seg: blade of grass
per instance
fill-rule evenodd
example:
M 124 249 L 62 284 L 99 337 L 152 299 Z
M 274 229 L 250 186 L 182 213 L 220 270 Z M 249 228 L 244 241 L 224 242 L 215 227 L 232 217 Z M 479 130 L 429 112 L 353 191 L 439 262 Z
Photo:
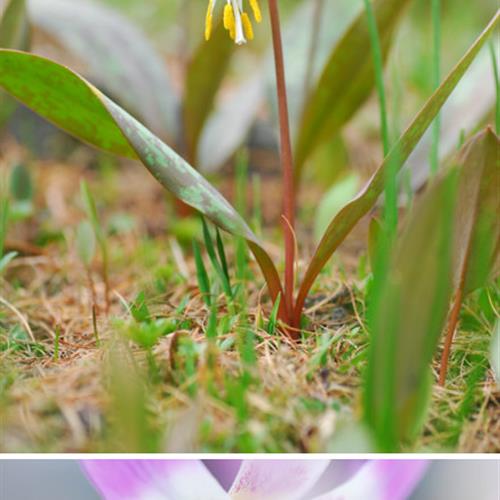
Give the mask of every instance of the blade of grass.
M 500 76 L 498 64 L 498 57 L 500 57 L 500 52 L 498 53 L 492 40 L 489 45 L 492 63 L 492 67 L 495 84 L 496 93 L 495 116 L 495 126 L 497 134 L 500 134 Z M 498 49 L 498 42 L 497 47 Z
M 229 285 L 230 290 L 231 289 L 230 278 L 225 250 L 224 245 L 220 231 L 218 227 L 216 227 L 216 243 L 217 251 L 221 266 L 226 280 Z
M 390 140 L 386 97 L 383 72 L 384 62 L 380 37 L 376 19 L 372 4 L 372 0 L 364 0 L 369 30 L 371 48 L 375 74 L 375 84 L 379 101 L 379 106 L 381 130 L 384 157 L 388 155 L 390 148 Z
M 233 300 L 233 294 L 230 283 L 228 274 L 225 273 L 223 266 L 219 261 L 216 253 L 211 235 L 207 223 L 202 216 L 203 235 L 205 244 L 209 258 L 216 273 L 220 281 L 225 294 L 229 302 Z M 227 263 L 226 266 L 227 269 Z
M 275 331 L 277 325 L 278 319 L 278 312 L 281 300 L 281 296 L 278 296 L 278 297 L 275 302 L 272 310 L 270 316 L 267 327 L 267 332 L 271 335 L 273 335 Z
M 203 259 L 201 253 L 199 245 L 197 241 L 193 239 L 193 250 L 195 261 L 196 270 L 198 285 L 204 301 L 209 308 L 211 305 L 211 296 L 210 283 L 209 279 Z
M 433 84 L 435 89 L 439 88 L 441 75 L 441 0 L 432 0 L 432 16 L 433 38 Z M 437 173 L 439 166 L 439 147 L 441 124 L 441 114 L 438 113 L 432 126 L 432 143 L 430 155 L 430 165 L 431 175 L 435 175 Z

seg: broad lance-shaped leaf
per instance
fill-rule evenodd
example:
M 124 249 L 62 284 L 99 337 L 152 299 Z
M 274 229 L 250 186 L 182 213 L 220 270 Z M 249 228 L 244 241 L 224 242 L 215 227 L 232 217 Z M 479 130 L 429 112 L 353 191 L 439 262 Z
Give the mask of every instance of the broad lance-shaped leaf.
M 369 212 L 374 205 L 384 189 L 387 172 L 392 169 L 399 171 L 419 141 L 488 38 L 498 25 L 500 18 L 500 11 L 498 11 L 487 26 L 427 102 L 394 146 L 365 187 L 356 198 L 343 208 L 331 222 L 316 250 L 304 278 L 298 294 L 295 313 L 297 317 L 301 314 L 305 299 L 316 278 L 333 253 L 360 219 Z
M 490 128 L 472 138 L 463 148 L 455 168 L 459 173 L 458 201 L 455 216 L 455 229 L 453 237 L 454 249 L 454 284 L 456 292 L 450 313 L 442 355 L 439 381 L 442 386 L 445 382 L 449 355 L 463 300 L 468 293 L 484 285 L 490 277 L 497 275 L 500 270 L 500 192 L 500 140 Z
M 368 319 L 371 335 L 367 370 L 365 376 L 365 391 L 364 411 L 367 422 L 372 429 L 379 447 L 384 451 L 395 451 L 403 441 L 411 441 L 418 431 L 427 407 L 430 383 L 430 364 L 444 325 L 452 292 L 452 256 L 453 212 L 456 196 L 456 175 L 448 175 L 445 180 L 432 186 L 415 207 L 390 260 L 388 271 L 380 280 L 380 285 L 369 306 Z
M 30 29 L 28 21 L 25 0 L 0 0 L 0 48 L 11 48 L 15 49 L 28 50 L 30 45 Z M 15 108 L 15 102 L 7 95 L 0 91 L 0 126 L 6 121 Z
M 217 225 L 230 233 L 245 238 L 259 263 L 268 284 L 273 301 L 281 292 L 280 280 L 274 265 L 257 238 L 245 222 L 220 193 L 182 158 L 140 123 L 75 72 L 46 58 L 18 51 L 0 49 L 0 85 L 12 95 L 45 118 L 76 137 L 108 152 L 140 160 L 159 182 L 181 200 L 199 211 Z
M 462 287 L 464 296 L 485 284 L 488 279 L 495 276 L 500 270 L 500 138 L 489 128 L 471 139 L 462 150 L 458 161 L 460 176 L 454 240 L 455 260 L 455 273 L 454 278 L 455 286 Z
M 374 76 L 373 61 L 370 55 L 371 45 L 366 14 L 363 10 L 357 17 L 334 49 L 315 88 L 306 104 L 297 139 L 294 158 L 297 179 L 300 179 L 305 162 L 321 143 L 335 135 L 339 130 L 353 115 L 370 94 L 374 85 Z M 373 7 L 379 29 L 384 59 L 388 54 L 393 34 L 401 15 L 410 0 L 375 0 Z
M 61 44 L 63 48 L 84 65 L 86 76 L 95 84 L 103 88 L 131 113 L 142 121 L 163 139 L 171 141 L 177 140 L 178 128 L 179 98 L 174 89 L 164 60 L 140 31 L 118 12 L 94 2 L 83 0 L 74 1 L 60 0 L 29 0 L 29 14 L 33 24 Z
M 221 20 L 214 29 L 210 41 L 201 44 L 191 60 L 187 71 L 183 110 L 184 126 L 187 158 L 192 164 L 197 165 L 197 154 L 198 144 L 204 125 L 212 110 L 217 92 L 228 68 L 235 45 L 227 34 Z

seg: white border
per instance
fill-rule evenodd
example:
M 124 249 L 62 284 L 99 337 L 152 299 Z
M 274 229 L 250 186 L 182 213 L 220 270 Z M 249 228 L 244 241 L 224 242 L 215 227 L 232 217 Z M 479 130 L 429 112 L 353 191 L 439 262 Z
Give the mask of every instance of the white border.
M 488 453 L 405 453 L 394 454 L 382 453 L 361 454 L 351 453 L 337 453 L 314 454 L 286 453 L 282 454 L 264 453 L 245 454 L 241 453 L 133 453 L 129 454 L 123 453 L 103 453 L 99 454 L 93 453 L 86 454 L 82 453 L 69 453 L 65 454 L 57 453 L 28 453 L 24 454 L 20 453 L 8 454 L 0 454 L 0 460 L 95 460 L 118 459 L 181 460 L 208 460 L 212 459 L 259 460 L 316 460 L 320 459 L 343 460 L 357 460 L 361 459 L 374 460 L 415 460 L 419 459 L 434 460 L 496 460 L 500 462 L 500 454 Z

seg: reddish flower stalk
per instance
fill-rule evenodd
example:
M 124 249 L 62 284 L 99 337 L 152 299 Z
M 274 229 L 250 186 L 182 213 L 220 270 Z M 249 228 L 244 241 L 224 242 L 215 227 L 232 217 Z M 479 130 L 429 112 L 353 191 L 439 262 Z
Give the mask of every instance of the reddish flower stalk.
M 284 62 L 278 5 L 276 0 L 269 0 L 269 8 L 273 42 L 277 87 L 278 106 L 279 110 L 281 161 L 282 165 L 284 194 L 283 215 L 284 219 L 282 223 L 283 227 L 285 244 L 285 285 L 284 298 L 287 315 L 286 321 L 292 328 L 299 325 L 292 325 L 294 304 L 294 273 L 295 253 L 294 240 L 295 218 L 295 203 L 292 150 L 290 136 L 289 119 Z
M 462 287 L 459 287 L 453 305 L 449 318 L 446 331 L 446 337 L 442 354 L 439 377 L 439 386 L 445 386 L 449 357 L 454 335 L 457 327 L 463 296 Z

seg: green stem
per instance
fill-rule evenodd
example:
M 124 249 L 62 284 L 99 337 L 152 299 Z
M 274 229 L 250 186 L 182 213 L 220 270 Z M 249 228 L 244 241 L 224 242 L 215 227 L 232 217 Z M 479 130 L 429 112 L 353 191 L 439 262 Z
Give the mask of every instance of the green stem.
M 380 38 L 377 23 L 373 9 L 371 0 L 364 0 L 367 15 L 372 51 L 373 62 L 374 64 L 376 88 L 379 100 L 380 108 L 381 131 L 385 158 L 390 150 L 390 140 L 386 97 L 384 85 L 383 70 L 383 59 Z
M 440 86 L 441 72 L 441 0 L 432 0 L 432 15 L 433 37 L 433 88 L 436 89 Z M 435 175 L 439 168 L 439 147 L 441 123 L 441 115 L 439 112 L 434 121 L 432 129 L 432 144 L 430 156 L 431 175 Z
M 384 157 L 388 156 L 391 146 L 389 125 L 387 107 L 387 101 L 384 83 L 384 73 L 383 58 L 380 37 L 376 19 L 371 0 L 364 0 L 367 16 L 371 43 L 375 77 L 375 83 L 379 101 L 380 113 L 381 131 Z M 387 174 L 385 182 L 385 200 L 384 211 L 385 229 L 387 236 L 389 246 L 398 224 L 398 202 L 397 161 L 392 162 L 393 167 L 389 168 Z

